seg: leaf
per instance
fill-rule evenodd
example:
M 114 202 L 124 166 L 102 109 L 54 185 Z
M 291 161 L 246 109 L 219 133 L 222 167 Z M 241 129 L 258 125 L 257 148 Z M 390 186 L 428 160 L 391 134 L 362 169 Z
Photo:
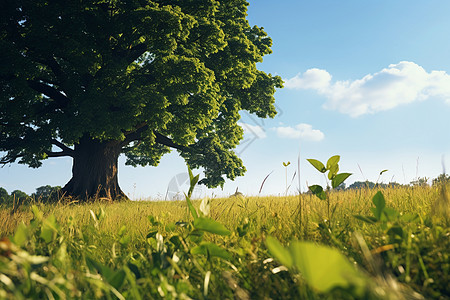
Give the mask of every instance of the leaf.
M 383 214 L 389 222 L 390 221 L 395 220 L 397 217 L 398 219 L 399 213 L 394 209 L 389 207 L 385 207 L 383 210 Z
M 202 242 L 200 245 L 192 248 L 191 251 L 192 254 L 199 254 L 204 255 L 210 257 L 212 256 L 219 257 L 226 260 L 230 259 L 231 257 L 230 253 L 226 250 L 213 243 L 209 242 Z
M 339 155 L 335 155 L 335 156 L 330 157 L 327 162 L 326 167 L 329 170 L 334 166 L 338 165 L 339 159 L 340 161 L 340 157 Z
M 290 247 L 290 252 L 293 257 L 295 267 L 300 271 L 307 283 L 320 292 L 327 292 L 338 287 L 342 288 L 357 287 L 360 293 L 362 293 L 366 284 L 366 280 L 363 275 L 354 267 L 344 255 L 337 250 L 326 246 L 319 245 L 309 242 L 293 242 Z
M 339 166 L 340 165 L 336 164 L 330 167 L 328 175 L 328 179 L 331 180 L 335 177 L 339 170 Z
M 371 216 L 354 215 L 353 215 L 355 218 L 370 224 L 375 224 L 377 221 L 377 219 Z
M 381 191 L 378 191 L 374 196 L 372 199 L 373 204 L 374 202 L 375 208 L 373 211 L 374 215 L 377 220 L 381 220 L 381 216 L 383 211 L 385 207 L 385 199 Z
M 198 218 L 194 220 L 194 227 L 195 229 L 204 231 L 220 235 L 230 235 L 231 233 L 225 226 L 218 222 L 209 218 L 202 217 L 198 217 Z
M 205 231 L 199 230 L 194 230 L 190 232 L 188 236 L 190 240 L 194 242 L 195 243 L 199 243 L 203 240 L 204 232 Z
M 341 174 L 337 174 L 332 180 L 332 187 L 335 188 L 336 188 L 345 181 L 348 177 L 352 175 L 351 173 L 339 173 Z
M 327 169 L 325 167 L 320 161 L 313 159 L 307 159 L 307 161 L 311 163 L 319 172 L 324 173 L 325 173 Z
M 380 176 L 384 173 L 388 171 L 387 169 L 383 170 L 379 173 Z
M 286 167 L 290 165 L 290 161 L 286 162 L 288 163 L 283 162 L 283 166 Z
M 124 270 L 119 270 L 115 272 L 114 272 L 108 277 L 106 278 L 109 284 L 115 288 L 116 289 L 120 289 L 120 288 L 123 284 L 125 280 L 126 274 Z
M 13 243 L 20 247 L 23 246 L 28 239 L 28 228 L 22 221 L 17 228 L 12 240 Z
M 420 219 L 418 214 L 408 213 L 406 214 L 405 214 L 401 216 L 401 220 L 405 222 L 418 222 Z
M 186 201 L 190 212 L 194 219 L 194 221 L 198 218 L 198 214 L 196 210 L 191 201 L 189 196 L 185 194 Z
M 50 243 L 55 238 L 60 226 L 59 225 L 56 220 L 56 216 L 52 215 L 45 220 L 44 221 L 41 230 L 40 237 L 43 238 L 46 243 Z
M 291 268 L 293 264 L 293 260 L 291 255 L 288 249 L 283 246 L 278 240 L 271 236 L 267 236 L 265 243 L 271 255 L 281 263 L 288 268 Z
M 159 223 L 155 218 L 154 216 L 150 215 L 149 214 L 148 218 L 152 226 L 156 226 L 160 224 Z
M 194 189 L 199 179 L 199 174 L 195 176 L 193 175 L 192 171 L 188 165 L 188 170 L 190 181 L 190 187 L 188 192 L 188 196 L 191 197 Z
M 313 194 L 317 196 L 318 198 L 322 200 L 326 200 L 327 199 L 327 195 L 326 194 L 323 190 L 323 188 L 319 185 L 312 185 L 314 186 L 309 186 L 309 188 Z

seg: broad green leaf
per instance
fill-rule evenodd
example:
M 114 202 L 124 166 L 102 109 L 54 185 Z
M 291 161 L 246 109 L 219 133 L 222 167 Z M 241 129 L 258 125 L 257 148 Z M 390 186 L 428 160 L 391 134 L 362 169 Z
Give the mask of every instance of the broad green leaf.
M 335 155 L 335 156 L 330 157 L 327 162 L 326 167 L 329 171 L 333 166 L 337 165 L 340 159 L 340 156 L 339 155 Z
M 325 167 L 320 161 L 313 159 L 307 159 L 307 161 L 311 163 L 319 172 L 324 173 L 325 173 L 327 169 Z
M 419 216 L 418 214 L 408 213 L 406 214 L 405 214 L 401 216 L 401 220 L 405 222 L 416 222 L 420 220 Z
M 197 244 L 201 242 L 203 240 L 204 232 L 204 231 L 194 229 L 196 230 L 191 231 L 188 236 L 190 240 Z
M 309 186 L 309 188 L 313 194 L 317 196 L 318 198 L 322 200 L 326 200 L 327 198 L 327 196 L 323 189 L 320 185 L 311 185 L 313 186 Z
M 43 218 L 43 212 L 40 211 L 36 205 L 32 205 L 32 208 L 31 208 L 34 215 L 35 219 L 41 221 Z
M 127 234 L 123 236 L 119 239 L 119 243 L 124 246 L 128 245 L 129 244 L 131 240 L 131 236 L 128 234 Z
M 116 289 L 120 289 L 120 288 L 123 284 L 125 280 L 126 274 L 124 270 L 119 270 L 115 272 L 114 272 L 108 277 L 106 278 L 109 284 L 115 288 Z
M 152 226 L 156 226 L 160 224 L 159 223 L 154 216 L 150 215 L 149 214 L 148 218 Z
M 192 254 L 199 254 L 204 255 L 210 257 L 212 256 L 219 257 L 226 260 L 230 259 L 231 256 L 229 252 L 226 250 L 213 243 L 208 242 L 204 242 L 197 246 L 192 248 L 191 251 Z
M 335 177 L 339 170 L 339 166 L 340 165 L 336 164 L 334 165 L 333 165 L 329 168 L 328 179 L 331 180 Z
M 388 221 L 392 221 L 398 218 L 399 217 L 399 213 L 395 209 L 388 207 L 384 207 L 383 212 L 383 216 L 385 216 Z
M 198 218 L 194 220 L 194 227 L 195 229 L 204 231 L 220 235 L 230 235 L 231 233 L 225 226 L 218 222 L 212 219 L 203 217 L 198 217 Z
M 195 221 L 198 217 L 198 214 L 196 210 L 191 201 L 189 196 L 185 194 L 186 201 L 190 212 L 194 219 Z
M 44 221 L 41 230 L 40 237 L 43 238 L 46 243 L 50 243 L 55 238 L 60 226 L 59 225 L 56 220 L 56 216 L 52 215 L 45 220 Z
M 271 255 L 281 263 L 288 268 L 291 268 L 293 264 L 293 259 L 290 252 L 289 253 L 289 249 L 285 248 L 279 241 L 271 236 L 267 236 L 266 241 L 266 245 Z
M 15 244 L 20 247 L 23 246 L 28 239 L 28 228 L 22 221 L 17 228 L 12 240 L 14 243 Z
M 355 218 L 370 224 L 375 224 L 377 221 L 377 219 L 371 216 L 354 215 Z
M 355 287 L 362 292 L 366 283 L 362 274 L 357 270 L 354 267 L 342 253 L 335 249 L 309 242 L 293 242 L 290 247 L 290 252 L 293 257 L 296 268 L 300 271 L 307 283 L 320 292 L 327 292 L 335 288 L 344 288 Z
M 165 225 L 165 229 L 167 232 L 171 232 L 175 231 L 176 227 L 176 224 L 174 222 L 170 222 Z
M 381 191 L 378 191 L 374 196 L 372 199 L 373 204 L 374 202 L 375 208 L 373 211 L 374 215 L 377 219 L 377 220 L 381 220 L 381 216 L 383 211 L 385 207 L 385 199 Z
M 352 175 L 351 173 L 339 173 L 341 174 L 337 174 L 332 180 L 332 187 L 335 188 L 336 188 L 345 181 L 348 177 Z

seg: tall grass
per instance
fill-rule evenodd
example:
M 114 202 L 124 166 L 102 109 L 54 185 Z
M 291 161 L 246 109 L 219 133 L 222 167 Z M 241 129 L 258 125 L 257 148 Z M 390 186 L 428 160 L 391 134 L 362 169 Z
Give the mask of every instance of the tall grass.
M 106 276 L 85 257 L 94 256 L 103 265 L 126 274 L 123 285 L 115 289 L 119 295 L 132 286 L 135 294 L 127 294 L 131 298 L 157 298 L 163 295 L 176 298 L 181 295 L 197 298 L 220 296 L 220 292 L 204 292 L 207 271 L 211 284 L 229 298 L 243 299 L 254 298 L 295 298 L 304 297 L 313 299 L 357 297 L 342 291 L 335 290 L 328 294 L 321 294 L 308 287 L 297 273 L 275 272 L 281 264 L 271 260 L 264 241 L 269 234 L 285 244 L 293 240 L 307 240 L 336 248 L 376 280 L 383 278 L 394 278 L 393 283 L 403 285 L 428 298 L 446 299 L 450 292 L 448 286 L 449 228 L 448 215 L 441 213 L 449 196 L 447 191 L 435 187 L 397 187 L 382 190 L 388 206 L 403 214 L 417 214 L 420 220 L 415 224 L 399 223 L 405 233 L 404 239 L 393 244 L 386 230 L 377 225 L 365 224 L 353 215 L 369 215 L 373 205 L 371 201 L 377 190 L 371 189 L 336 191 L 328 194 L 332 213 L 328 215 L 328 204 L 311 194 L 280 197 L 233 197 L 210 200 L 210 218 L 221 223 L 233 233 L 229 236 L 205 235 L 204 241 L 214 243 L 226 249 L 232 255 L 229 260 L 199 258 L 188 250 L 201 245 L 190 242 L 188 233 L 190 214 L 185 201 L 125 202 L 112 203 L 100 202 L 73 205 L 61 202 L 55 205 L 36 203 L 44 218 L 53 215 L 60 227 L 58 231 L 59 240 L 44 244 L 40 235 L 43 229 L 38 228 L 32 242 L 23 243 L 22 248 L 31 253 L 57 258 L 64 243 L 69 258 L 67 267 L 69 271 L 57 275 L 67 278 L 76 274 L 81 277 L 71 289 L 75 291 L 91 288 L 89 294 L 71 293 L 68 288 L 64 293 L 68 298 L 99 297 L 113 298 L 117 296 L 114 291 L 94 286 L 89 276 Z M 31 219 L 36 218 L 29 206 L 23 206 L 13 212 L 7 207 L 0 207 L 0 237 L 11 236 L 22 222 L 32 227 Z M 377 270 L 371 269 L 363 250 L 355 237 L 355 232 L 359 232 L 368 248 L 380 264 Z M 172 256 L 156 267 L 158 259 L 156 255 L 163 245 Z M 172 261 L 176 252 L 181 258 L 178 264 Z M 193 203 L 197 210 L 201 201 L 196 199 Z M 0 264 L 6 261 L 5 255 L 0 254 Z M 105 216 L 100 219 L 95 218 L 103 211 Z M 55 264 L 51 258 L 47 270 Z M 30 296 L 44 295 L 38 291 Z M 388 289 L 390 284 L 384 279 L 384 284 Z M 162 237 L 165 244 L 157 244 Z M 181 244 L 171 240 L 180 238 Z M 12 293 L 2 293 L 11 298 Z M 145 295 L 145 289 L 153 290 Z M 127 274 L 132 268 L 134 275 Z

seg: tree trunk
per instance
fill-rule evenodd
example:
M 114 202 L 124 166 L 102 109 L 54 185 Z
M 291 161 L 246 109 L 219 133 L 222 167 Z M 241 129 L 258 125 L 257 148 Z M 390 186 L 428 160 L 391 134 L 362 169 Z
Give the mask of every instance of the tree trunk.
M 88 136 L 81 137 L 79 144 L 75 144 L 75 154 L 73 159 L 72 176 L 71 180 L 65 185 L 62 191 L 67 196 L 71 196 L 85 201 L 91 199 L 106 198 L 110 200 L 115 200 L 121 198 L 127 198 L 120 188 L 118 182 L 118 160 L 121 150 L 120 141 L 107 141 L 101 142 L 97 140 L 93 139 Z

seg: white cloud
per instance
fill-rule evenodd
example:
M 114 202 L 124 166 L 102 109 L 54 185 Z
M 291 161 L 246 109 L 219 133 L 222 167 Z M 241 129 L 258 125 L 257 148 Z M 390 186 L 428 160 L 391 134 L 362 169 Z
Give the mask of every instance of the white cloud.
M 331 76 L 326 70 L 313 69 L 307 70 L 303 75 L 299 75 L 287 80 L 286 88 L 297 89 L 312 89 L 323 95 L 328 99 L 323 108 L 339 111 L 355 117 L 366 114 L 392 109 L 400 105 L 426 100 L 431 97 L 440 98 L 450 104 L 450 75 L 443 71 L 435 71 L 427 72 L 420 66 L 412 62 L 403 61 L 396 64 L 391 64 L 386 68 L 376 73 L 367 75 L 360 79 L 352 81 L 341 81 L 331 82 Z
M 319 130 L 312 128 L 312 125 L 302 123 L 293 127 L 287 126 L 282 126 L 274 128 L 278 136 L 282 138 L 299 139 L 313 141 L 321 141 L 324 137 L 324 133 Z
M 244 131 L 244 135 L 249 135 L 262 139 L 267 137 L 265 130 L 260 126 L 256 125 L 252 125 L 247 123 L 238 122 L 238 125 L 242 127 Z
M 307 70 L 304 74 L 298 74 L 294 77 L 290 79 L 284 79 L 284 86 L 289 89 L 315 89 L 320 90 L 328 87 L 332 77 L 327 71 L 315 68 Z

